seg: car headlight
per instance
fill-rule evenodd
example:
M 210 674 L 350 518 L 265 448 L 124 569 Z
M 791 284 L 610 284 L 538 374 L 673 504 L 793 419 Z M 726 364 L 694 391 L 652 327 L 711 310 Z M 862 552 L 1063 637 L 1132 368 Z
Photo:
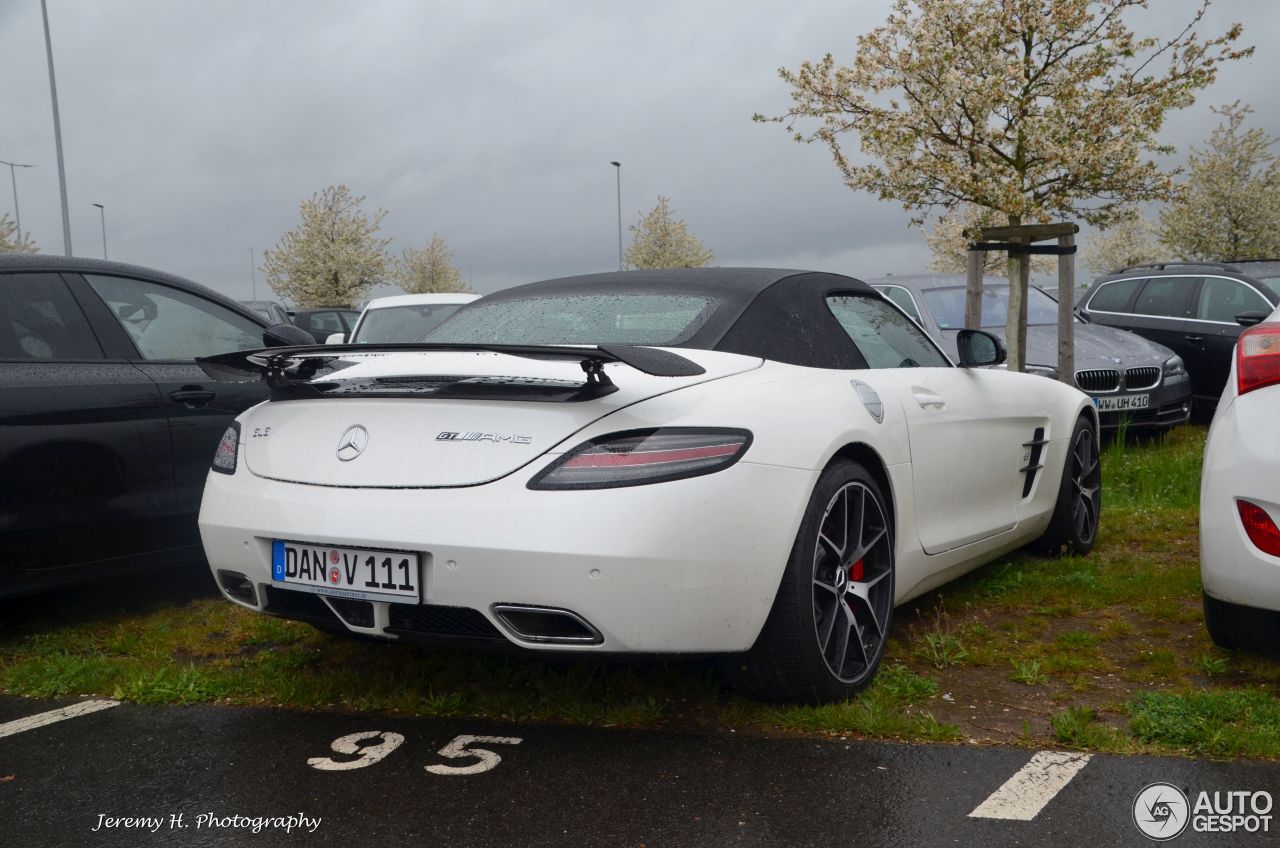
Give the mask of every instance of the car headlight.
M 635 486 L 693 477 L 720 471 L 736 463 L 752 442 L 751 432 L 741 429 L 672 427 L 647 430 L 634 430 L 614 433 L 592 439 L 575 447 L 530 480 L 527 488 L 537 490 L 592 489 Z
M 1163 364 L 1163 374 L 1166 378 L 1184 375 L 1186 374 L 1185 366 L 1181 357 L 1176 355 L 1166 360 Z
M 234 474 L 236 470 L 238 451 L 238 445 L 240 433 L 240 426 L 239 422 L 233 422 L 224 433 L 216 449 L 211 466 L 212 471 L 228 474 Z
M 1032 364 L 1028 364 L 1025 368 L 1025 373 L 1034 374 L 1056 380 L 1058 377 L 1058 370 L 1054 367 Z

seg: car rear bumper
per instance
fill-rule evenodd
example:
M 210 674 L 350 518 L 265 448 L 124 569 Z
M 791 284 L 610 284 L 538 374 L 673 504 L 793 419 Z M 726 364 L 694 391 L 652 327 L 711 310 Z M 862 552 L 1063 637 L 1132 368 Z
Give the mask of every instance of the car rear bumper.
M 1274 437 L 1276 420 L 1280 420 L 1280 387 L 1271 387 L 1230 401 L 1214 420 L 1206 446 L 1202 478 L 1200 520 L 1201 573 L 1205 593 L 1218 600 L 1261 609 L 1280 611 L 1280 558 L 1263 553 L 1248 539 L 1238 512 L 1237 501 L 1244 498 L 1267 511 L 1273 521 L 1280 525 L 1280 442 Z
M 643 653 L 720 653 L 746 650 L 753 644 L 768 614 L 816 475 L 809 471 L 741 462 L 716 474 L 652 485 L 588 491 L 529 491 L 521 474 L 481 486 L 447 489 L 344 489 L 259 479 L 242 467 L 233 475 L 210 473 L 198 522 L 208 561 L 228 599 L 257 610 L 339 627 L 364 635 L 386 638 L 501 639 L 530 649 Z M 422 560 L 422 605 L 367 602 L 368 608 L 288 589 L 272 581 L 270 548 L 273 538 L 339 546 L 416 551 Z M 499 603 L 567 610 L 585 621 L 600 637 L 596 644 L 546 644 L 519 638 L 494 612 Z M 228 592 L 225 574 L 240 575 L 254 588 L 250 599 Z

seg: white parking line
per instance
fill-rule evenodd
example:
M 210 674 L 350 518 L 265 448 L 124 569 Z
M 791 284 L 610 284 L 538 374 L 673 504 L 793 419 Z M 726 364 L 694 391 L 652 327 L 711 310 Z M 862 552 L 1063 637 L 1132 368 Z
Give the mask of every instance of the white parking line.
M 0 738 L 13 735 L 68 719 L 117 706 L 120 702 L 112 700 L 91 700 L 81 702 L 65 707 L 0 724 Z
M 968 817 L 1026 821 L 1032 821 L 1090 760 L 1091 755 L 1078 753 L 1042 751 L 1034 755 L 1028 763 L 970 813 Z

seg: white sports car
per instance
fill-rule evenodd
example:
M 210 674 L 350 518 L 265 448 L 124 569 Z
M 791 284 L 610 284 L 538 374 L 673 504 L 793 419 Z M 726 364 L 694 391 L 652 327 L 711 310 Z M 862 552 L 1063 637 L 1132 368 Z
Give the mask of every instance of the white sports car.
M 1244 330 L 1237 341 L 1231 371 L 1208 435 L 1203 465 L 1200 510 L 1201 565 L 1206 623 L 1212 639 L 1221 647 L 1280 653 L 1280 441 L 1276 437 L 1280 411 L 1280 308 L 1264 322 Z
M 1088 552 L 1098 529 L 1101 484 L 1095 411 L 1088 396 L 1055 380 L 977 367 L 1003 361 L 1000 340 L 979 330 L 961 332 L 959 368 L 897 308 L 861 281 L 822 272 L 715 268 L 601 274 L 529 284 L 494 294 L 457 312 L 420 344 L 263 350 L 201 360 L 209 374 L 225 380 L 267 379 L 271 399 L 243 414 L 223 438 L 206 485 L 199 523 L 208 560 L 227 598 L 254 610 L 310 622 L 324 630 L 412 642 L 494 644 L 551 652 L 727 655 L 723 666 L 733 683 L 762 698 L 817 702 L 847 697 L 869 683 L 881 661 L 894 606 L 1015 548 L 1034 542 L 1047 552 Z

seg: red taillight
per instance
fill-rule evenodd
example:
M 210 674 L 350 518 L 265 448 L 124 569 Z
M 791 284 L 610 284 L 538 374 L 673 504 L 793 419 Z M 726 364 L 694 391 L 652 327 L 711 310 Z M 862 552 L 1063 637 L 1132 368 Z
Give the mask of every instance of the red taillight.
M 238 442 L 240 431 L 240 426 L 238 422 L 233 422 L 224 433 L 215 451 L 211 466 L 212 471 L 228 474 L 234 474 L 236 470 L 238 450 Z
M 1248 538 L 1258 549 L 1269 555 L 1280 557 L 1280 529 L 1264 509 L 1248 501 L 1238 499 L 1237 504 L 1239 514 Z
M 1237 383 L 1238 395 L 1242 395 L 1259 388 L 1280 383 L 1280 323 L 1263 323 L 1247 329 L 1240 335 L 1237 345 Z
M 750 445 L 751 435 L 748 431 L 724 428 L 672 428 L 620 432 L 596 438 L 577 446 L 532 479 L 527 486 L 532 489 L 582 489 L 622 487 L 669 481 L 716 472 L 733 465 Z
M 629 453 L 586 453 L 575 456 L 565 462 L 562 467 L 569 469 L 637 467 L 644 466 L 655 467 L 662 464 L 714 459 L 733 456 L 741 449 L 741 441 L 719 445 L 661 450 L 639 450 Z

